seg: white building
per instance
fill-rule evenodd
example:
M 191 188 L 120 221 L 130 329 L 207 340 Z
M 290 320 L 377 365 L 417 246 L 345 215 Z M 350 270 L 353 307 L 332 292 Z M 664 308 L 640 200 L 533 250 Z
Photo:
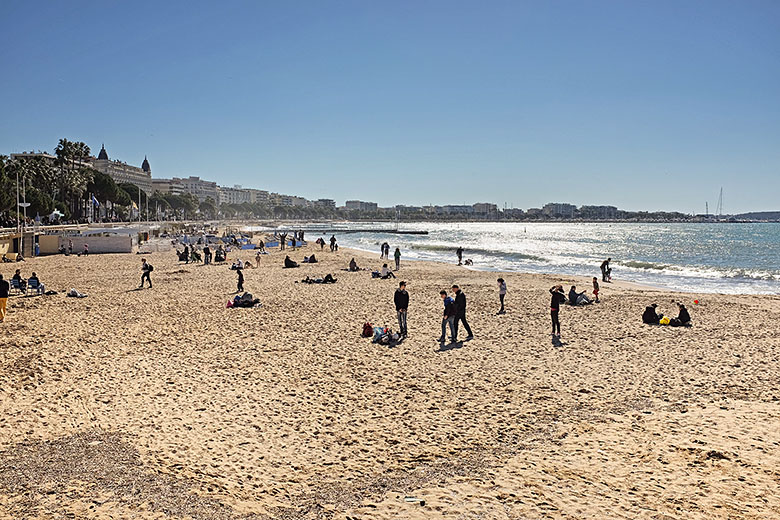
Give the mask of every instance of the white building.
M 252 195 L 250 190 L 242 188 L 239 184 L 232 187 L 227 187 L 219 186 L 219 198 L 218 200 L 219 204 L 240 204 L 252 202 Z
M 110 160 L 104 146 L 102 146 L 98 156 L 92 163 L 92 167 L 101 172 L 110 176 L 117 184 L 126 183 L 134 184 L 143 190 L 146 194 L 151 194 L 153 190 L 150 165 L 146 157 L 140 167 L 133 166 L 121 161 L 115 160 Z
M 573 218 L 576 210 L 576 206 L 568 203 L 549 203 L 542 207 L 543 214 L 547 217 L 552 218 Z
M 211 197 L 215 202 L 219 200 L 218 186 L 216 182 L 208 181 L 203 180 L 196 176 L 191 176 L 187 178 L 172 177 L 171 182 L 179 185 L 184 193 L 189 193 L 195 196 L 199 202 L 205 201 L 207 197 Z

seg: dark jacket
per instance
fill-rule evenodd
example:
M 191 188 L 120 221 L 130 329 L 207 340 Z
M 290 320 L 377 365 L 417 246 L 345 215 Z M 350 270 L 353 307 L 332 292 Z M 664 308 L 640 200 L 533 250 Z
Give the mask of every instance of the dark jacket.
M 465 316 L 466 310 L 466 298 L 465 294 L 462 290 L 457 292 L 454 302 L 455 308 L 455 316 Z
M 551 302 L 550 306 L 552 311 L 559 311 L 560 307 L 560 304 L 566 302 L 566 298 L 563 292 L 557 291 L 550 289 L 551 297 Z
M 679 314 L 677 319 L 683 324 L 687 324 L 692 320 L 688 311 L 684 306 L 680 306 L 679 310 Z
M 647 306 L 643 314 L 642 319 L 643 323 L 650 324 L 658 324 L 662 315 L 657 314 L 655 307 L 651 306 Z
M 455 304 L 452 298 L 448 296 L 443 300 L 444 304 L 444 310 L 443 317 L 448 318 L 455 316 Z
M 403 309 L 408 309 L 409 300 L 409 296 L 408 291 L 399 289 L 395 290 L 394 301 L 397 311 Z
M 244 277 L 242 271 L 239 269 L 237 269 L 238 281 L 240 283 L 244 281 Z
M 0 298 L 7 298 L 9 297 L 10 285 L 8 281 L 4 279 L 0 281 Z

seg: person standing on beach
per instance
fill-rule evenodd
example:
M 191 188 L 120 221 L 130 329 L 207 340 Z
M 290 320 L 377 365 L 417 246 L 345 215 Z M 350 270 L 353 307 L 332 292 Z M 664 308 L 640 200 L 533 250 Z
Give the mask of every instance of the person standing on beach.
M 593 277 L 593 287 L 594 301 L 595 303 L 599 303 L 599 290 L 600 292 L 599 284 L 597 278 L 598 277 Z
M 409 301 L 409 295 L 406 289 L 406 281 L 401 281 L 398 288 L 395 293 L 394 298 L 395 307 L 396 307 L 400 335 L 406 338 L 408 334 L 407 327 L 407 313 Z
M 551 306 L 550 304 L 552 327 L 552 335 L 560 337 L 560 324 L 559 317 L 560 305 L 566 302 L 566 296 L 561 285 L 551 287 L 550 291 L 551 295 Z
M 73 254 L 73 241 L 70 239 L 69 238 L 68 245 L 68 254 L 71 255 Z
M 444 310 L 442 322 L 442 333 L 438 341 L 443 344 L 446 339 L 446 329 L 449 324 L 451 337 L 451 341 L 455 343 L 455 327 L 454 323 L 455 317 L 455 304 L 453 299 L 447 295 L 446 290 L 441 290 L 440 295 L 444 304 Z
M 143 288 L 145 279 L 149 284 L 149 288 L 152 288 L 152 283 L 150 277 L 150 273 L 154 268 L 147 262 L 145 258 L 141 258 L 142 264 L 141 270 L 142 269 L 141 283 L 138 288 Z
M 394 253 L 395 263 L 395 267 L 396 271 L 400 269 L 400 261 L 401 255 L 400 248 L 396 246 L 396 249 Z
M 237 292 L 243 292 L 244 290 L 243 281 L 244 283 L 244 278 L 243 273 L 241 268 L 237 268 L 236 270 L 237 274 Z
M 332 235 L 330 239 L 330 249 L 333 253 L 336 247 L 336 239 L 335 235 Z
M 7 302 L 9 295 L 10 289 L 10 285 L 8 281 L 3 278 L 2 274 L 0 274 L 0 322 L 3 322 L 6 316 Z
M 462 247 L 458 247 L 457 251 L 456 249 L 456 253 L 458 260 L 458 264 L 459 266 L 462 265 L 462 259 L 463 253 L 464 251 Z
M 280 250 L 285 250 L 286 246 L 286 242 L 287 234 L 286 232 L 284 233 L 279 235 L 280 243 Z
M 498 286 L 500 303 L 501 307 L 497 314 L 505 314 L 504 302 L 505 296 L 507 292 L 507 287 L 506 283 L 502 277 L 497 279 Z
M 211 252 L 210 248 L 207 244 L 203 249 L 204 257 L 204 264 L 208 265 L 211 261 Z
M 608 281 L 607 276 L 608 276 L 609 264 L 611 260 L 611 258 L 607 258 L 600 266 L 602 274 L 602 281 L 606 282 Z
M 460 321 L 462 323 L 467 333 L 466 341 L 473 339 L 474 336 L 466 319 L 466 297 L 464 292 L 460 290 L 459 285 L 453 285 L 452 289 L 455 293 L 455 312 L 454 325 L 453 342 L 457 342 L 457 336 Z
M 185 245 L 183 253 L 183 258 L 185 259 L 185 263 L 188 264 L 189 264 L 190 258 L 190 253 L 189 246 L 187 245 Z

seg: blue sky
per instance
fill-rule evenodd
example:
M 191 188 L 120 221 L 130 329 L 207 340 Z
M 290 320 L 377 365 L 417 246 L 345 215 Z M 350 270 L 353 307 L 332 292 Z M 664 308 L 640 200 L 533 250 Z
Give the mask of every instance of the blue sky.
M 59 137 L 83 140 L 97 152 L 104 142 L 111 157 L 139 165 L 147 154 L 155 177 L 196 175 L 227 185 L 239 184 L 312 198 L 363 199 L 386 205 L 493 202 L 527 209 L 551 201 L 616 205 L 624 209 L 703 211 L 705 200 L 714 208 L 721 185 L 727 213 L 780 208 L 780 2 L 688 1 L 431 1 L 397 2 L 348 1 L 242 2 L 14 2 L 0 1 L 0 67 L 0 153 L 54 147 Z

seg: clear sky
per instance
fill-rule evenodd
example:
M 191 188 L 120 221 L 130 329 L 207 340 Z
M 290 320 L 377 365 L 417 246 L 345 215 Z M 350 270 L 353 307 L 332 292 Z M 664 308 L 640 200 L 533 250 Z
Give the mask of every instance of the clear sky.
M 96 153 L 104 142 L 111 157 L 139 165 L 147 154 L 155 177 L 195 175 L 227 185 L 237 184 L 311 198 L 362 199 L 386 205 L 490 202 L 523 208 L 537 207 L 549 201 L 616 205 L 624 209 L 703 211 L 706 200 L 713 211 L 722 185 L 726 212 L 780 209 L 780 11 L 779 1 L 458 1 L 276 1 L 272 2 L 14 1 L 0 1 L 0 153 L 37 149 L 53 150 L 59 137 L 86 141 Z

